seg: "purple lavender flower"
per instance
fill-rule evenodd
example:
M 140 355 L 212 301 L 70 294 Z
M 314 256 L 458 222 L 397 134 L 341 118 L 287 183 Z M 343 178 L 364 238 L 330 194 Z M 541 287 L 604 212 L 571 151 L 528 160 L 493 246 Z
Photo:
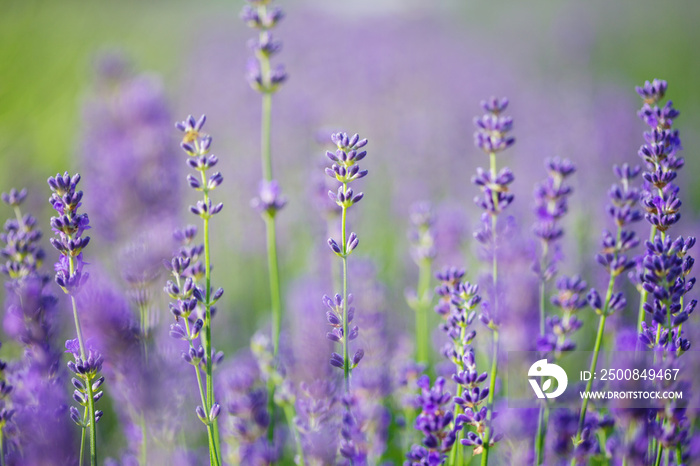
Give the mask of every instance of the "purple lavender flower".
M 350 372 L 362 359 L 364 352 L 360 348 L 351 359 L 349 353 L 349 342 L 357 337 L 359 330 L 357 326 L 350 328 L 354 314 L 354 310 L 350 305 L 353 296 L 348 294 L 347 279 L 347 259 L 360 242 L 357 236 L 353 231 L 347 238 L 345 235 L 347 210 L 363 198 L 363 193 L 355 193 L 348 184 L 367 175 L 367 170 L 361 170 L 357 163 L 366 157 L 367 152 L 361 149 L 365 147 L 367 143 L 366 138 L 361 140 L 357 134 L 350 136 L 346 133 L 335 133 L 330 137 L 337 147 L 336 153 L 328 151 L 326 155 L 333 163 L 332 167 L 325 170 L 328 175 L 341 183 L 336 193 L 332 190 L 327 193 L 342 209 L 341 218 L 342 222 L 340 243 L 330 237 L 328 241 L 329 247 L 343 262 L 343 294 L 336 294 L 334 298 L 324 296 L 323 301 L 329 309 L 327 313 L 327 319 L 333 330 L 327 334 L 329 340 L 342 343 L 343 354 L 333 353 L 330 361 L 332 365 L 343 369 L 345 382 L 345 392 L 350 393 Z
M 248 45 L 253 52 L 255 58 L 249 61 L 247 75 L 249 83 L 253 89 L 264 94 L 271 94 L 277 91 L 281 84 L 286 81 L 287 75 L 283 65 L 271 66 L 270 59 L 281 50 L 282 46 L 281 42 L 274 39 L 271 31 L 284 17 L 283 11 L 278 7 L 269 7 L 269 0 L 249 0 L 250 5 L 245 5 L 239 17 L 250 27 L 259 31 L 258 39 L 251 39 Z
M 45 253 L 38 243 L 41 236 L 35 217 L 21 214 L 21 205 L 26 196 L 26 190 L 18 191 L 14 189 L 2 196 L 3 201 L 14 209 L 16 218 L 8 220 L 0 237 L 5 245 L 0 251 L 0 255 L 7 260 L 0 268 L 8 276 L 4 324 L 5 332 L 24 347 L 23 360 L 12 368 L 13 383 L 17 388 L 13 393 L 14 416 L 12 417 L 16 432 L 11 438 L 16 447 L 11 455 L 8 447 L 8 462 L 21 461 L 34 463 L 49 454 L 64 461 L 75 461 L 77 454 L 64 403 L 63 373 L 60 369 L 61 352 L 56 343 L 57 324 L 56 319 L 56 297 L 48 290 L 49 277 L 41 268 Z M 12 429 L 6 425 L 6 435 Z
M 612 314 L 625 308 L 626 300 L 623 293 L 615 293 L 614 289 L 617 277 L 631 269 L 635 266 L 635 262 L 628 258 L 627 254 L 630 250 L 638 245 L 639 241 L 633 230 L 629 229 L 633 223 L 639 221 L 642 217 L 636 205 L 639 198 L 639 191 L 631 187 L 631 183 L 640 171 L 639 167 L 630 167 L 627 163 L 620 166 L 613 166 L 613 172 L 621 184 L 613 184 L 608 194 L 611 203 L 607 207 L 608 216 L 617 225 L 616 234 L 604 230 L 602 241 L 602 251 L 596 257 L 597 262 L 605 269 L 609 277 L 606 294 L 603 299 L 593 287 L 587 295 L 588 304 L 600 317 L 599 325 L 590 370 L 595 372 L 606 321 Z M 577 432 L 574 442 L 575 447 L 578 448 L 594 436 L 586 430 L 586 415 L 588 404 L 588 399 L 584 399 L 581 408 Z M 586 391 L 590 391 L 593 382 L 591 379 L 586 386 Z
M 533 268 L 541 281 L 547 281 L 556 274 L 556 262 L 558 249 L 557 240 L 563 236 L 563 229 L 560 225 L 560 221 L 568 211 L 568 198 L 572 192 L 572 188 L 565 183 L 566 179 L 575 172 L 575 165 L 567 159 L 548 159 L 545 163 L 549 176 L 541 183 L 536 186 L 534 191 L 536 222 L 533 229 L 535 236 L 539 238 L 541 247 L 540 260 L 535 263 Z
M 421 391 L 416 400 L 421 410 L 415 422 L 415 428 L 424 434 L 422 446 L 414 445 L 406 456 L 407 460 L 404 464 L 408 466 L 442 465 L 447 457 L 446 453 L 451 450 L 456 440 L 456 432 L 452 427 L 454 416 L 450 407 L 452 400 L 451 393 L 445 390 L 446 379 L 439 377 L 431 388 L 429 377 L 424 375 L 420 377 L 417 383 Z
M 676 368 L 676 360 L 692 346 L 683 331 L 683 325 L 698 304 L 694 299 L 686 302 L 685 296 L 694 286 L 696 278 L 689 277 L 695 260 L 688 253 L 697 240 L 693 237 L 672 239 L 668 234 L 669 228 L 680 220 L 680 209 L 679 188 L 673 183 L 685 160 L 677 154 L 682 148 L 678 130 L 672 130 L 673 121 L 680 115 L 670 100 L 661 108 L 658 103 L 663 99 L 667 89 L 667 82 L 655 80 L 635 89 L 645 102 L 637 115 L 651 128 L 644 134 L 645 144 L 639 149 L 639 155 L 646 162 L 643 176 L 645 183 L 641 201 L 646 211 L 645 218 L 651 225 L 651 239 L 645 243 L 646 252 L 639 262 L 641 267 L 636 279 L 641 296 L 638 320 L 639 342 L 645 346 L 664 354 L 664 363 Z M 649 425 L 650 439 L 657 443 L 651 451 L 655 453 L 657 464 L 664 450 L 675 451 L 680 458 L 688 436 L 689 428 L 683 409 L 677 409 L 674 402 L 668 402 L 665 410 L 650 414 Z M 644 313 L 651 315 L 652 325 L 646 323 Z
M 169 305 L 170 311 L 176 320 L 170 327 L 170 337 L 187 342 L 187 350 L 181 353 L 184 362 L 193 366 L 200 394 L 201 405 L 196 407 L 196 413 L 206 427 L 210 443 L 210 464 L 220 464 L 218 442 L 214 444 L 216 437 L 214 426 L 220 410 L 220 404 L 213 400 L 210 408 L 208 399 L 209 386 L 213 394 L 212 380 L 209 376 L 205 391 L 202 382 L 202 371 L 210 375 L 215 363 L 221 362 L 224 353 L 215 353 L 211 345 L 207 351 L 203 346 L 205 341 L 212 341 L 203 337 L 205 321 L 210 322 L 216 311 L 214 305 L 223 294 L 223 288 L 219 289 L 210 295 L 203 290 L 199 284 L 208 275 L 201 260 L 205 252 L 205 245 L 195 243 L 197 229 L 193 224 L 182 230 L 177 230 L 174 234 L 175 239 L 181 241 L 181 247 L 171 261 L 164 264 L 173 278 L 166 283 L 164 291 L 173 300 Z
M 493 439 L 491 421 L 493 417 L 493 404 L 497 372 L 499 327 L 498 304 L 498 217 L 513 201 L 514 195 L 509 193 L 508 186 L 514 179 L 514 174 L 506 167 L 498 172 L 496 155 L 514 144 L 515 139 L 509 134 L 514 124 L 511 117 L 503 116 L 502 112 L 508 107 L 508 98 L 491 98 L 480 103 L 486 114 L 475 119 L 474 123 L 477 129 L 474 135 L 474 145 L 489 155 L 490 163 L 489 171 L 478 168 L 477 173 L 472 179 L 473 183 L 481 188 L 482 196 L 475 198 L 475 203 L 485 211 L 482 217 L 482 228 L 475 233 L 475 238 L 485 246 L 489 246 L 492 257 L 492 297 L 488 305 L 483 307 L 480 320 L 492 330 L 493 342 L 493 350 L 489 392 L 487 403 L 487 419 L 483 443 L 483 465 L 488 464 L 489 450 Z
M 560 310 L 560 315 L 553 315 L 546 318 L 545 325 L 546 333 L 537 340 L 537 348 L 539 352 L 552 354 L 555 360 L 559 358 L 562 352 L 575 350 L 576 346 L 571 337 L 584 324 L 576 315 L 578 311 L 587 305 L 585 293 L 587 285 L 585 281 L 579 276 L 570 277 L 562 276 L 556 282 L 557 293 L 552 296 L 551 304 Z
M 71 380 L 75 388 L 73 399 L 85 409 L 82 417 L 74 407 L 71 411 L 71 418 L 83 429 L 83 436 L 88 428 L 90 433 L 90 458 L 92 466 L 97 464 L 96 424 L 104 413 L 95 410 L 94 405 L 103 395 L 103 391 L 97 391 L 105 379 L 99 375 L 102 368 L 103 356 L 93 349 L 86 346 L 83 336 L 76 301 L 76 295 L 89 276 L 83 272 L 84 263 L 81 251 L 89 244 L 90 237 L 82 235 L 90 226 L 87 214 L 78 212 L 83 196 L 83 191 L 76 191 L 80 178 L 79 173 L 71 177 L 67 172 L 63 175 L 58 174 L 54 177 L 49 177 L 48 182 L 52 192 L 49 202 L 59 215 L 52 217 L 50 224 L 55 234 L 50 243 L 59 251 L 60 257 L 55 266 L 56 273 L 55 281 L 71 298 L 77 338 L 66 342 L 66 347 L 76 360 L 68 363 L 68 367 L 76 376 Z
M 131 71 L 128 62 L 122 55 L 113 52 L 100 54 L 96 61 L 94 87 L 83 107 L 82 161 L 85 187 L 90 196 L 85 202 L 101 239 L 108 240 L 120 247 L 125 237 L 130 242 L 141 236 L 168 234 L 174 226 L 175 214 L 171 206 L 179 200 L 182 192 L 177 181 L 181 175 L 181 165 L 170 162 L 174 148 L 171 136 L 172 120 L 163 86 L 156 76 L 149 74 L 136 74 Z M 152 254 L 167 257 L 167 251 L 160 242 L 153 240 L 147 242 Z M 151 261 L 160 264 L 160 258 Z

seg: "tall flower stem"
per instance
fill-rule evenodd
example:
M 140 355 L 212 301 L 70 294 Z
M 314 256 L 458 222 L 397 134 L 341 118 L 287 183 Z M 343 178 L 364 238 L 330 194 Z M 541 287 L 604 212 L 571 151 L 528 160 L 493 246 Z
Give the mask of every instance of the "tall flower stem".
M 203 344 L 206 356 L 206 397 L 203 401 L 206 412 L 209 412 L 215 402 L 214 394 L 213 373 L 213 356 L 211 334 L 211 251 L 210 247 L 209 216 L 203 218 L 203 234 L 205 261 L 205 295 L 206 299 L 205 308 L 205 319 Z M 211 424 L 207 425 L 207 430 L 211 431 L 213 454 L 216 459 L 216 464 L 221 464 L 221 457 L 219 456 L 220 444 L 218 426 L 218 419 L 210 420 Z M 208 189 L 204 188 L 204 202 L 207 206 L 210 202 L 208 193 Z M 206 175 L 202 170 L 203 185 L 206 186 Z M 199 379 L 199 370 L 197 367 L 198 377 Z
M 429 297 L 430 289 L 430 281 L 432 270 L 431 261 L 423 259 L 419 266 L 419 275 L 417 291 L 417 302 L 415 308 L 416 359 L 418 363 L 423 363 L 429 366 L 429 336 L 428 313 L 430 309 Z
M 348 333 L 348 305 L 347 301 L 348 295 L 348 279 L 347 250 L 346 229 L 347 207 L 343 204 L 341 218 L 341 230 L 343 273 L 342 282 L 343 280 L 343 323 L 343 333 L 346 337 L 343 340 L 343 356 L 344 362 L 343 367 L 345 392 L 350 393 L 350 367 Z M 347 191 L 347 183 L 343 181 L 343 192 Z
M 544 458 L 544 447 L 547 428 L 549 415 L 549 410 L 545 400 L 540 407 L 538 419 L 538 425 L 535 444 L 536 461 L 534 465 L 542 465 Z M 545 333 L 545 319 L 546 315 L 545 302 L 545 280 L 541 278 L 539 287 L 540 321 L 540 336 L 543 337 Z
M 487 400 L 487 406 L 489 407 L 487 417 L 487 423 L 484 436 L 484 450 L 482 454 L 481 465 L 484 466 L 488 465 L 488 457 L 490 449 L 489 445 L 490 435 L 492 431 L 493 407 L 497 371 L 498 359 L 499 335 L 498 330 L 493 330 L 493 354 L 490 374 L 489 393 Z
M 210 457 L 210 465 L 218 465 L 222 464 L 219 455 L 220 448 L 218 446 L 216 439 L 218 433 L 214 429 L 215 424 L 209 423 L 207 426 L 208 442 Z M 203 384 L 199 365 L 197 363 L 194 367 L 201 400 L 203 406 L 208 410 L 207 398 Z M 188 319 L 183 319 L 185 323 L 185 328 L 189 336 L 190 333 L 190 328 Z M 190 345 L 192 348 L 192 344 L 190 341 Z
M 487 400 L 488 413 L 487 416 L 487 423 L 484 438 L 484 449 L 481 464 L 484 466 L 488 464 L 489 445 L 490 435 L 492 428 L 492 421 L 493 405 L 495 393 L 495 385 L 497 374 L 498 359 L 499 337 L 498 330 L 493 328 L 492 359 L 491 370 L 489 375 L 490 379 L 490 389 Z M 491 216 L 492 241 L 493 255 L 492 262 L 493 314 L 497 316 L 498 298 L 498 271 L 497 248 L 497 217 L 494 212 Z M 491 178 L 496 180 L 497 174 L 496 152 L 489 152 Z M 493 190 L 492 197 L 495 211 L 498 211 L 499 206 L 498 193 Z
M 94 396 L 92 388 L 92 384 L 89 379 L 86 384 L 87 399 L 88 403 L 87 407 L 89 426 L 90 462 L 91 466 L 97 466 L 97 450 L 94 401 Z M 75 296 L 71 293 L 71 299 L 74 321 L 82 360 L 87 360 L 87 355 L 81 326 Z M 69 256 L 69 265 L 71 275 L 75 273 L 75 264 L 73 256 Z M 82 450 L 82 440 L 81 442 L 81 452 Z
M 602 344 L 603 336 L 610 303 L 613 293 L 614 286 L 617 275 L 611 272 L 602 312 L 600 316 L 598 329 L 597 331 L 593 354 L 590 366 L 590 373 L 595 373 L 597 365 L 599 354 Z M 576 436 L 573 443 L 576 445 L 580 442 L 585 420 L 589 398 L 584 397 L 582 404 Z M 586 392 L 590 392 L 593 382 L 593 377 L 586 383 Z M 619 243 L 622 232 L 622 228 L 618 226 L 617 233 L 617 243 Z M 575 465 L 576 461 L 575 457 L 571 460 L 571 465 Z

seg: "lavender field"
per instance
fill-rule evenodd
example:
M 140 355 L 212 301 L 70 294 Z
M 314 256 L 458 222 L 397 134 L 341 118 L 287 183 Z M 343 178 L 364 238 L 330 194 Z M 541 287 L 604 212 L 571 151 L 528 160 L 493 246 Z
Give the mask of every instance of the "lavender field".
M 0 238 L 3 313 L 0 331 L 0 465 L 671 465 L 700 465 L 700 361 L 694 259 L 700 223 L 699 161 L 700 98 L 699 5 L 691 1 L 531 2 L 253 0 L 197 2 L 7 2 L 0 18 L 0 188 L 4 226 Z

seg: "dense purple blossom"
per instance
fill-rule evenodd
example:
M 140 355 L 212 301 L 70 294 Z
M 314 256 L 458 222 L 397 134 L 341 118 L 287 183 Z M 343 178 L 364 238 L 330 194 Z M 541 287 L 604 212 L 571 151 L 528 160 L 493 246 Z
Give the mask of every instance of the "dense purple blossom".
M 18 191 L 14 189 L 2 196 L 3 201 L 15 210 L 15 219 L 7 220 L 5 230 L 0 237 L 5 244 L 0 253 L 6 261 L 2 266 L 2 270 L 7 276 L 4 327 L 6 333 L 24 347 L 23 359 L 12 366 L 10 377 L 15 388 L 12 394 L 14 436 L 5 436 L 13 443 L 13 448 L 7 448 L 8 454 L 7 459 L 10 465 L 22 461 L 34 464 L 49 453 L 69 462 L 77 457 L 76 444 L 65 407 L 64 389 L 65 375 L 60 364 L 62 352 L 57 343 L 58 328 L 56 298 L 49 290 L 49 277 L 41 267 L 45 253 L 39 243 L 41 232 L 34 217 L 29 214 L 21 215 L 21 205 L 26 196 L 26 190 Z M 3 364 L 3 372 L 10 370 Z M 6 434 L 12 430 L 7 425 Z

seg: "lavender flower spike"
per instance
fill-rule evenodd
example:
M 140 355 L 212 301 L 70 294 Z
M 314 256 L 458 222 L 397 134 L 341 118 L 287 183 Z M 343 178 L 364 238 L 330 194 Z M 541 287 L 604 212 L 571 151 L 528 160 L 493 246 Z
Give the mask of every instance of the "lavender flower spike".
M 67 172 L 49 178 L 48 183 L 52 193 L 49 202 L 58 214 L 51 218 L 50 224 L 55 236 L 49 241 L 60 254 L 59 260 L 55 265 L 56 274 L 55 281 L 71 299 L 77 339 L 66 341 L 66 350 L 74 355 L 75 360 L 67 364 L 76 377 L 72 380 L 75 387 L 74 398 L 84 409 L 84 416 L 78 423 L 85 433 L 85 429 L 89 428 L 91 466 L 97 466 L 96 424 L 102 415 L 101 411 L 95 411 L 95 403 L 104 393 L 98 390 L 105 379 L 99 375 L 102 365 L 103 357 L 91 348 L 86 347 L 81 327 L 76 301 L 76 295 L 88 276 L 83 270 L 84 264 L 82 252 L 91 239 L 83 234 L 90 228 L 88 214 L 78 212 L 83 195 L 83 191 L 76 191 L 80 178 L 79 173 L 71 177 Z
M 331 136 L 332 141 L 337 147 L 336 152 L 327 152 L 326 155 L 333 163 L 331 167 L 325 170 L 330 177 L 335 179 L 341 184 L 337 191 L 329 191 L 329 196 L 342 208 L 341 221 L 341 238 L 339 242 L 332 238 L 328 240 L 331 250 L 342 259 L 343 269 L 343 290 L 342 295 L 336 294 L 334 298 L 324 297 L 324 302 L 329 308 L 328 321 L 335 328 L 328 336 L 329 340 L 342 343 L 343 355 L 335 354 L 331 359 L 331 364 L 343 369 L 346 395 L 350 393 L 350 374 L 352 370 L 360 361 L 362 353 L 358 352 L 351 361 L 349 354 L 349 340 L 356 338 L 359 331 L 358 327 L 349 328 L 355 311 L 349 305 L 352 297 L 348 292 L 348 273 L 347 258 L 355 249 L 359 240 L 354 232 L 346 236 L 347 210 L 363 198 L 363 193 L 356 193 L 348 184 L 367 175 L 367 170 L 361 170 L 357 162 L 365 158 L 367 152 L 363 150 L 367 143 L 366 139 L 361 140 L 357 134 L 350 136 L 346 133 L 336 133 Z
M 638 245 L 639 241 L 631 227 L 632 223 L 639 221 L 643 217 L 637 207 L 639 196 L 638 190 L 632 187 L 631 183 L 640 171 L 639 167 L 633 167 L 626 164 L 620 166 L 614 166 L 613 171 L 620 184 L 613 184 L 608 194 L 611 202 L 607 209 L 608 216 L 616 226 L 616 233 L 604 231 L 602 241 L 602 251 L 596 257 L 598 263 L 604 267 L 609 277 L 605 298 L 601 299 L 599 294 L 594 288 L 589 292 L 587 298 L 589 305 L 600 317 L 590 369 L 593 373 L 596 369 L 598 356 L 601 348 L 607 318 L 617 311 L 623 310 L 627 303 L 623 294 L 614 292 L 617 277 L 633 268 L 636 263 L 626 255 L 630 250 Z M 575 449 L 584 442 L 584 430 L 588 403 L 588 399 L 583 399 L 580 413 L 577 433 L 574 439 Z M 585 390 L 590 391 L 593 382 L 589 380 Z M 575 457 L 571 464 L 575 464 Z
M 253 207 L 260 211 L 265 222 L 272 323 L 272 339 L 274 356 L 278 357 L 280 338 L 280 330 L 283 313 L 277 249 L 277 237 L 275 215 L 287 202 L 281 195 L 280 187 L 273 177 L 271 150 L 271 118 L 272 96 L 287 79 L 287 75 L 283 65 L 279 64 L 273 67 L 270 59 L 282 49 L 282 43 L 274 39 L 271 30 L 285 17 L 280 7 L 270 7 L 271 0 L 249 0 L 249 5 L 244 6 L 240 17 L 250 27 L 258 31 L 258 39 L 251 39 L 248 44 L 254 55 L 248 62 L 247 78 L 251 87 L 262 94 L 261 129 L 261 147 L 262 179 L 259 191 L 259 197 L 253 200 Z M 270 379 L 268 386 L 268 407 L 271 417 L 268 433 L 269 441 L 274 439 L 275 418 L 274 413 L 275 386 Z
M 488 464 L 488 458 L 492 437 L 491 421 L 493 417 L 493 405 L 497 373 L 499 328 L 498 311 L 498 294 L 497 225 L 498 216 L 513 202 L 514 196 L 509 193 L 509 186 L 514 180 L 514 174 L 507 168 L 498 171 L 496 155 L 514 144 L 515 138 L 509 135 L 513 127 L 513 118 L 501 114 L 508 106 L 508 98 L 492 98 L 481 102 L 481 107 L 487 113 L 474 119 L 476 130 L 474 134 L 474 145 L 489 155 L 490 167 L 488 171 L 479 168 L 471 181 L 481 189 L 483 195 L 475 198 L 475 203 L 484 210 L 482 217 L 482 228 L 474 234 L 475 238 L 491 251 L 492 257 L 492 295 L 489 309 L 482 310 L 481 319 L 492 331 L 493 341 L 493 350 L 489 392 L 487 403 L 487 418 L 483 443 L 482 465 Z
M 195 366 L 202 403 L 201 409 L 206 413 L 214 413 L 217 403 L 215 399 L 213 377 L 213 366 L 217 357 L 213 349 L 211 332 L 212 318 L 215 310 L 213 306 L 223 293 L 223 289 L 213 290 L 211 282 L 211 255 L 209 225 L 211 218 L 222 210 L 223 203 L 213 204 L 209 194 L 223 182 L 223 177 L 220 172 L 208 173 L 218 162 L 218 158 L 210 153 L 212 137 L 202 131 L 207 116 L 203 115 L 197 120 L 191 116 L 176 124 L 176 128 L 183 132 L 181 146 L 188 156 L 187 164 L 198 173 L 199 177 L 188 175 L 187 179 L 191 187 L 202 194 L 202 199 L 195 205 L 190 207 L 190 211 L 202 219 L 203 225 L 204 245 L 195 249 L 186 249 L 187 253 L 199 256 L 203 254 L 204 261 L 203 272 L 195 276 L 195 271 L 201 271 L 202 267 L 193 257 L 181 254 L 173 259 L 169 267 L 175 279 L 175 284 L 169 283 L 165 290 L 178 301 L 171 304 L 171 309 L 177 320 L 183 317 L 189 350 L 183 357 L 188 362 Z M 221 451 L 219 439 L 217 417 L 211 416 L 200 418 L 207 428 L 209 440 L 210 464 L 221 465 Z M 196 233 L 196 229 L 191 227 L 176 235 L 184 240 L 186 248 Z M 203 364 L 206 377 L 206 395 L 202 390 L 199 369 L 199 364 Z M 189 329 L 191 313 L 196 308 L 200 310 L 199 320 L 194 320 L 192 330 Z M 201 347 L 196 349 L 193 341 L 198 335 L 201 340 Z M 195 278 L 203 278 L 204 282 L 200 285 L 195 284 Z M 182 333 L 174 329 L 175 336 Z
M 425 201 L 412 206 L 410 215 L 411 225 L 408 235 L 411 246 L 411 255 L 419 270 L 419 276 L 416 290 L 411 290 L 406 293 L 408 303 L 415 313 L 416 362 L 429 366 L 429 333 L 428 316 L 432 295 L 430 291 L 430 284 L 432 265 L 436 255 L 435 242 L 433 228 L 435 217 L 431 205 Z

